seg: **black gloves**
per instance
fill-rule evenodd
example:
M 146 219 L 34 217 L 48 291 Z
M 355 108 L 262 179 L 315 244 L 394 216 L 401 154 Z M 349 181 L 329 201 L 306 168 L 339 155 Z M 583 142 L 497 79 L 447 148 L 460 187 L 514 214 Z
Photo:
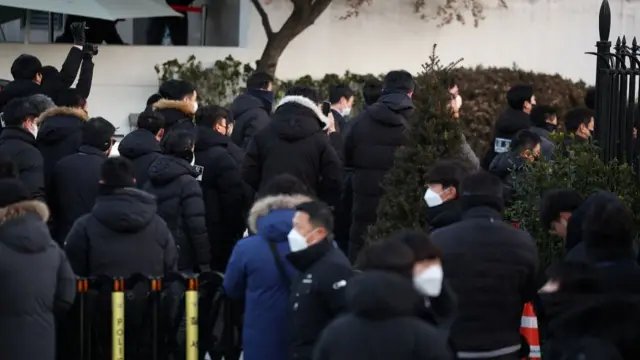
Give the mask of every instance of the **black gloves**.
M 91 60 L 93 56 L 95 56 L 98 54 L 99 50 L 97 45 L 88 43 L 83 45 L 83 59 L 86 60 Z
M 86 26 L 84 22 L 75 22 L 70 25 L 70 29 L 73 37 L 74 43 L 74 45 L 84 46 L 86 39 L 85 30 Z

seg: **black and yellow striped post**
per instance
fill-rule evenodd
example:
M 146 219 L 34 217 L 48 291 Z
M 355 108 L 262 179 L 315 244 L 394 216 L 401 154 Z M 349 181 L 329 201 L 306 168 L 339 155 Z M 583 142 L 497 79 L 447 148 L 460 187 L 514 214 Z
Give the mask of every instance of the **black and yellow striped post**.
M 152 315 L 152 360 L 158 360 L 159 352 L 159 338 L 158 334 L 159 322 L 159 314 L 160 304 L 162 292 L 162 277 L 153 277 L 150 279 L 151 283 L 151 287 Z
M 112 319 L 112 360 L 125 360 L 125 307 L 124 284 L 124 279 L 120 278 L 114 278 L 113 283 L 113 287 L 111 297 Z
M 86 326 L 85 321 L 85 307 L 86 295 L 88 291 L 89 287 L 89 280 L 85 278 L 77 278 L 77 289 L 79 305 L 79 342 L 78 340 L 79 348 L 79 360 L 89 360 L 91 357 L 91 344 L 90 329 Z M 87 345 L 85 349 L 85 344 Z
M 186 327 L 185 331 L 186 335 L 186 360 L 198 360 L 198 304 L 199 282 L 197 275 L 187 279 L 187 288 L 185 292 L 185 303 L 186 323 Z

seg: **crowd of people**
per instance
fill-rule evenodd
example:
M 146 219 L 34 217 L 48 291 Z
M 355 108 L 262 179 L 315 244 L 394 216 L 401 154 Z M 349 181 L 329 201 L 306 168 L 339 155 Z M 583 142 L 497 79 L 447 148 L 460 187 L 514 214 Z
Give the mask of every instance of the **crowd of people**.
M 631 212 L 611 192 L 599 191 L 586 199 L 571 189 L 557 189 L 542 196 L 540 219 L 544 227 L 566 241 L 566 258 L 549 269 L 541 269 L 534 238 L 504 220 L 505 210 L 529 161 L 552 161 L 556 148 L 549 134 L 558 130 L 558 112 L 550 106 L 537 105 L 532 86 L 516 85 L 507 92 L 507 109 L 496 123 L 494 145 L 481 161 L 467 151 L 468 162 L 483 168 L 470 169 L 457 159 L 440 159 L 424 175 L 424 205 L 425 231 L 404 229 L 366 246 L 367 228 L 376 222 L 378 204 L 385 191 L 381 181 L 392 167 L 396 150 L 408 142 L 415 84 L 409 71 L 389 71 L 383 81 L 371 80 L 364 87 L 363 111 L 351 117 L 356 92 L 344 83 L 332 87 L 328 99 L 322 99 L 314 88 L 293 85 L 276 104 L 272 76 L 255 72 L 229 109 L 213 104 L 200 104 L 196 87 L 182 80 L 168 80 L 141 107 L 136 128 L 118 144 L 119 157 L 111 157 L 116 127 L 106 119 L 91 115 L 88 106 L 94 48 L 85 49 L 83 31 L 76 27 L 74 44 L 61 70 L 42 65 L 34 55 L 20 55 L 11 68 L 14 80 L 0 94 L 3 129 L 0 135 L 0 307 L 0 345 L 5 360 L 55 359 L 56 320 L 75 302 L 75 277 L 187 274 L 224 272 L 223 290 L 227 297 L 244 304 L 242 347 L 245 360 L 472 359 L 512 360 L 526 358 L 532 348 L 519 333 L 524 303 L 535 304 L 546 359 L 632 359 L 640 353 L 638 326 L 640 270 L 634 245 L 635 231 Z M 578 108 L 563 115 L 568 136 L 562 151 L 569 151 L 572 141 L 589 141 L 594 125 L 592 109 Z M 455 83 L 449 89 L 452 122 L 464 102 Z M 78 71 L 81 76 L 75 88 L 71 87 Z

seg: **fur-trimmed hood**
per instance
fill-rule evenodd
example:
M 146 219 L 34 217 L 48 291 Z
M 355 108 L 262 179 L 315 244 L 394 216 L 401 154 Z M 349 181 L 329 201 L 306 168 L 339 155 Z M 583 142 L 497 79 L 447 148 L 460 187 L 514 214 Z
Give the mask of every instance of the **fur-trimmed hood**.
M 73 116 L 78 118 L 84 121 L 88 120 L 89 118 L 88 114 L 79 108 L 65 107 L 54 107 L 42 113 L 37 120 L 37 123 L 40 127 L 44 121 L 50 118 L 58 116 Z
M 45 251 L 54 244 L 50 236 L 46 222 L 49 218 L 49 209 L 45 203 L 38 201 L 22 201 L 0 209 L 0 243 L 16 251 L 23 253 L 37 253 Z
M 263 217 L 276 210 L 284 210 L 289 209 L 293 210 L 298 205 L 313 200 L 305 195 L 277 195 L 275 196 L 267 196 L 255 202 L 252 207 L 249 214 L 248 223 L 250 230 L 254 233 L 258 233 L 258 220 Z
M 281 106 L 288 104 L 294 103 L 305 107 L 311 110 L 315 115 L 322 125 L 322 130 L 327 130 L 330 124 L 329 118 L 323 114 L 317 104 L 311 100 L 305 97 L 296 95 L 292 95 L 290 96 L 284 96 L 278 104 L 276 108 L 276 112 Z
M 152 105 L 152 109 L 155 111 L 172 109 L 180 111 L 186 115 L 193 116 L 194 114 L 193 107 L 188 103 L 184 101 L 177 100 L 173 100 L 161 99 Z

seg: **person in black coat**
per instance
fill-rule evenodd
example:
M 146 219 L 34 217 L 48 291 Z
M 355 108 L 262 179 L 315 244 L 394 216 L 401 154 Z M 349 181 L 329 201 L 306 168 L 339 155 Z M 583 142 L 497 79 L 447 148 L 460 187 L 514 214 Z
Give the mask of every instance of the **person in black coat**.
M 354 91 L 345 84 L 338 84 L 331 87 L 329 91 L 329 101 L 331 105 L 331 112 L 335 120 L 337 129 L 339 133 L 343 133 L 346 130 L 347 118 L 351 113 L 354 103 Z
M 573 144 L 587 143 L 594 137 L 594 128 L 595 124 L 594 117 L 594 111 L 586 108 L 576 108 L 567 112 L 564 116 L 564 125 L 568 135 L 564 140 L 562 144 L 562 149 L 565 156 L 568 154 L 568 148 Z
M 118 151 L 120 155 L 132 161 L 134 167 L 134 171 L 137 187 L 141 189 L 145 186 L 148 180 L 148 173 L 151 165 L 161 154 L 160 140 L 164 137 L 165 118 L 161 113 L 147 109 L 138 116 L 137 123 L 137 129 L 126 135 L 118 145 Z
M 285 258 L 300 272 L 300 276 L 291 283 L 293 351 L 292 360 L 308 360 L 312 358 L 313 348 L 323 329 L 340 314 L 344 311 L 346 306 L 345 291 L 348 282 L 353 275 L 353 271 L 348 260 L 342 252 L 334 246 L 331 234 L 333 223 L 331 211 L 325 204 L 315 201 L 298 204 L 293 221 L 293 228 L 288 236 L 289 245 L 291 252 Z
M 415 86 L 412 75 L 405 71 L 392 71 L 386 75 L 384 83 L 384 91 L 378 102 L 368 107 L 364 111 L 351 121 L 345 136 L 344 153 L 344 159 L 345 167 L 353 169 L 352 186 L 353 190 L 352 220 L 349 238 L 349 258 L 354 261 L 363 244 L 367 227 L 376 222 L 378 203 L 383 194 L 382 180 L 394 163 L 396 149 L 405 144 L 407 140 L 408 125 L 407 121 L 414 108 L 411 98 Z
M 79 66 L 80 69 L 77 83 L 75 88 L 70 88 L 75 80 L 75 73 L 72 79 L 68 81 L 66 72 L 70 71 L 65 69 L 63 64 L 62 72 L 53 66 L 44 66 L 42 70 L 43 76 L 41 86 L 49 96 L 51 96 L 59 106 L 64 106 L 64 99 L 58 99 L 59 94 L 65 90 L 70 89 L 74 89 L 83 99 L 88 99 L 91 91 L 93 77 L 94 65 L 92 60 L 94 55 L 97 54 L 97 50 L 85 46 L 82 49 L 82 62 Z M 77 73 L 77 67 L 74 62 L 78 61 L 73 57 L 74 67 Z
M 132 162 L 122 157 L 106 159 L 101 169 L 100 194 L 91 212 L 83 216 L 76 221 L 66 239 L 65 248 L 70 263 L 76 275 L 85 277 L 102 275 L 128 277 L 137 273 L 152 276 L 161 276 L 176 270 L 177 251 L 172 235 L 165 222 L 156 213 L 157 207 L 155 197 L 136 188 Z
M 329 120 L 323 115 L 318 106 L 318 97 L 313 89 L 302 87 L 292 87 L 279 104 L 269 125 L 253 137 L 243 163 L 243 176 L 248 185 L 258 193 L 267 183 L 280 174 L 288 173 L 298 178 L 316 196 L 331 206 L 335 206 L 339 198 L 342 182 L 342 164 L 325 131 L 329 126 Z M 233 133 L 238 129 L 237 124 Z
M 194 138 L 192 133 L 187 131 L 174 131 L 165 135 L 161 144 L 163 155 L 157 158 L 151 165 L 149 169 L 149 180 L 143 189 L 155 196 L 158 204 L 158 214 L 163 218 L 170 230 L 179 249 L 178 270 L 188 272 L 200 271 L 207 273 L 210 269 L 210 245 L 207 232 L 205 207 L 201 187 L 196 178 L 198 174 L 191 163 L 194 158 Z
M 29 192 L 20 182 L 14 179 L 0 180 L 0 290 L 4 296 L 0 301 L 0 343 L 3 360 L 42 359 L 55 360 L 56 325 L 55 315 L 64 315 L 74 302 L 76 285 L 75 276 L 66 258 L 65 254 L 51 238 L 46 224 L 49 214 L 47 206 L 43 202 L 29 200 Z
M 557 109 L 547 105 L 538 105 L 531 110 L 530 119 L 532 124 L 531 131 L 539 135 L 541 139 L 541 154 L 543 155 L 544 159 L 548 161 L 552 159 L 555 151 L 555 144 L 549 135 L 556 132 L 558 126 Z
M 200 182 L 202 189 L 206 213 L 206 224 L 211 247 L 211 264 L 213 269 L 224 272 L 236 241 L 241 238 L 246 227 L 246 217 L 251 198 L 247 187 L 242 179 L 241 164 L 237 158 L 243 151 L 228 138 L 228 113 L 226 109 L 213 105 L 200 109 L 196 118 L 196 123 L 198 127 L 198 135 L 195 147 L 195 164 L 204 168 Z
M 113 137 L 115 133 L 115 127 L 104 118 L 98 117 L 87 120 L 82 129 L 82 144 L 76 153 L 65 157 L 56 163 L 51 178 L 51 193 L 56 195 L 50 201 L 53 214 L 53 232 L 55 240 L 62 245 L 75 221 L 83 215 L 91 212 L 99 193 L 99 182 L 101 175 L 101 168 L 110 153 L 115 141 Z
M 266 73 L 258 72 L 251 75 L 247 81 L 247 91 L 235 98 L 230 108 L 231 117 L 235 123 L 234 130 L 231 136 L 232 141 L 238 146 L 245 150 L 248 148 L 251 138 L 269 123 L 274 101 L 274 93 L 272 90 L 274 78 Z
M 429 232 L 434 231 L 438 229 L 455 223 L 461 219 L 460 189 L 460 185 L 463 179 L 467 175 L 465 169 L 458 161 L 442 160 L 435 163 L 429 170 L 427 177 L 427 188 L 424 195 L 424 199 L 426 204 L 425 217 Z
M 165 122 L 165 133 L 175 130 L 185 130 L 195 133 L 194 117 L 198 109 L 197 92 L 193 85 L 183 80 L 170 80 L 160 85 L 159 93 L 163 98 L 152 105 L 152 110 L 156 111 L 163 115 Z
M 509 89 L 506 96 L 509 107 L 501 114 L 494 127 L 494 131 L 489 149 L 482 160 L 481 165 L 483 169 L 487 170 L 496 155 L 508 151 L 511 140 L 519 131 L 531 128 L 531 123 L 529 115 L 536 104 L 533 88 L 529 85 L 515 85 Z
M 11 67 L 11 73 L 14 80 L 5 86 L 0 93 L 0 113 L 9 101 L 16 98 L 26 97 L 37 94 L 44 94 L 55 100 L 56 95 L 58 92 L 71 87 L 75 80 L 81 65 L 84 54 L 82 48 L 83 42 L 78 38 L 79 45 L 73 46 L 70 50 L 63 64 L 60 72 L 48 79 L 43 78 L 43 66 L 39 59 L 33 55 L 23 54 L 15 59 Z
M 12 159 L 16 164 L 18 168 L 19 179 L 24 183 L 33 199 L 44 201 L 45 197 L 44 169 L 43 158 L 36 146 L 36 137 L 38 130 L 37 119 L 40 115 L 39 111 L 28 98 L 17 98 L 12 100 L 5 107 L 3 117 L 5 128 L 0 135 L 0 156 Z
M 498 178 L 481 170 L 466 177 L 461 185 L 462 220 L 447 227 L 437 230 L 431 234 L 432 242 L 442 250 L 442 261 L 445 278 L 451 285 L 459 300 L 459 315 L 452 328 L 451 337 L 460 358 L 490 358 L 519 359 L 519 351 L 528 352 L 521 344 L 520 329 L 523 305 L 534 299 L 537 289 L 535 281 L 538 274 L 539 259 L 536 245 L 529 234 L 501 220 L 504 204 L 502 197 L 502 184 Z
M 36 138 L 38 149 L 43 156 L 45 185 L 48 187 L 51 176 L 55 165 L 58 161 L 67 156 L 76 153 L 81 145 L 82 141 L 82 128 L 84 124 L 89 118 L 86 108 L 87 104 L 85 99 L 79 95 L 75 89 L 68 89 L 61 92 L 58 97 L 59 106 L 42 113 L 38 119 L 38 133 Z M 51 198 L 56 195 L 47 190 L 47 198 Z
M 346 299 L 348 314 L 337 319 L 326 327 L 316 345 L 313 360 L 384 360 L 388 359 L 401 360 L 428 359 L 433 360 L 452 360 L 453 356 L 447 346 L 446 338 L 433 327 L 419 319 L 415 314 L 415 304 L 421 300 L 410 279 L 393 272 L 371 270 L 355 276 L 350 280 L 346 290 Z
M 567 253 L 582 241 L 582 224 L 586 212 L 590 205 L 583 206 L 585 200 L 580 193 L 572 189 L 557 189 L 546 192 L 543 196 L 539 209 L 542 228 L 563 239 L 565 243 L 565 253 Z M 609 196 L 602 192 L 598 192 L 590 197 L 592 201 L 598 196 L 602 195 Z

